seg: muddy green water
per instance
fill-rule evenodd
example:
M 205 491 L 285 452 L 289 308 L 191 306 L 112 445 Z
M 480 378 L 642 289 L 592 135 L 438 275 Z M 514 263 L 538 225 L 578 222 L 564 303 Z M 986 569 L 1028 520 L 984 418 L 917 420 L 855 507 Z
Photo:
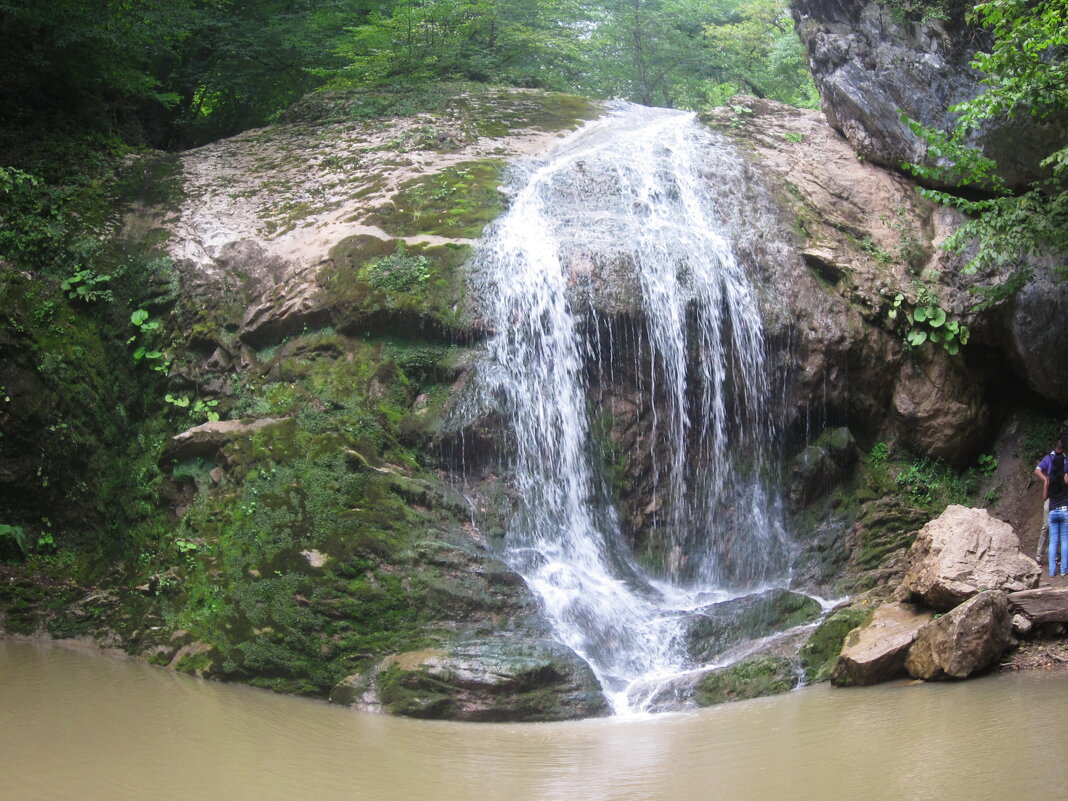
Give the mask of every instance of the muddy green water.
M 822 801 L 1068 799 L 1068 673 L 1036 673 L 1000 676 L 953 684 L 898 684 L 860 690 L 832 690 L 824 685 L 778 697 L 734 704 L 687 714 L 555 724 L 502 725 L 423 722 L 356 713 L 322 703 L 194 679 L 112 656 L 63 647 L 0 640 L 0 799 L 7 801 L 301 800 L 568 801 L 711 801 L 809 799 Z

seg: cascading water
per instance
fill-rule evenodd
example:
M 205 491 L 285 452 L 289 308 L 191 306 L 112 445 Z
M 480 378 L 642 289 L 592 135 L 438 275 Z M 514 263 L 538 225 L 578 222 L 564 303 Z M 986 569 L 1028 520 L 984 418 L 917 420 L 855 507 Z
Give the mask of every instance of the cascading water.
M 752 285 L 731 247 L 732 233 L 724 221 L 738 217 L 731 192 L 716 190 L 739 180 L 742 163 L 689 114 L 620 104 L 606 117 L 567 139 L 548 160 L 533 162 L 514 177 L 511 209 L 486 233 L 475 266 L 494 332 L 479 378 L 503 408 L 513 439 L 514 482 L 521 505 L 507 532 L 505 556 L 540 597 L 559 638 L 589 662 L 620 710 L 628 708 L 627 687 L 650 676 L 669 676 L 691 667 L 684 652 L 681 617 L 699 605 L 786 580 L 791 545 L 781 523 L 775 496 L 764 488 L 769 471 L 763 455 L 776 437 L 769 413 L 762 324 Z M 599 280 L 592 292 L 619 298 L 630 296 L 640 344 L 630 349 L 646 354 L 637 366 L 650 416 L 648 443 L 656 521 L 667 556 L 664 576 L 646 577 L 626 547 L 591 430 L 590 365 L 603 366 L 610 353 L 621 349 L 595 300 L 580 288 Z M 592 264 L 615 264 L 614 278 L 597 273 Z

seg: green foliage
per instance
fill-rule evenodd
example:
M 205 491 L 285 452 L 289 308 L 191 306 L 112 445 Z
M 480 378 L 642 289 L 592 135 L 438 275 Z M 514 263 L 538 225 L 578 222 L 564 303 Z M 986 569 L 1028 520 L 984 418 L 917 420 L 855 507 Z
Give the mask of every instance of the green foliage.
M 816 96 L 785 0 L 530 0 L 521 4 L 504 0 L 336 0 L 265 0 L 242 2 L 136 0 L 100 7 L 85 0 L 57 0 L 51 3 L 0 2 L 0 67 L 5 77 L 0 94 L 10 124 L 0 134 L 0 162 L 52 180 L 32 166 L 47 163 L 49 172 L 64 171 L 93 154 L 116 152 L 123 143 L 173 147 L 192 146 L 273 121 L 298 99 L 322 85 L 400 90 L 394 101 L 439 81 L 460 80 L 559 90 L 689 108 L 722 103 L 739 91 L 814 108 Z M 406 113 L 404 102 L 384 102 L 370 115 Z M 32 236 L 49 238 L 49 231 L 40 228 Z
M 992 48 L 977 53 L 972 65 L 984 73 L 984 92 L 950 109 L 959 115 L 956 127 L 949 133 L 933 130 L 907 119 L 910 128 L 928 142 L 928 154 L 938 160 L 937 166 L 904 165 L 923 180 L 935 184 L 975 187 L 986 193 L 978 198 L 930 188 L 922 192 L 935 201 L 958 208 L 973 218 L 947 240 L 944 247 L 962 253 L 975 245 L 965 270 L 987 273 L 1003 267 L 1013 268 L 1011 283 L 1018 289 L 1030 275 L 1019 267 L 1024 257 L 1052 253 L 1063 259 L 1068 250 L 1068 147 L 1063 146 L 1047 155 L 1042 164 L 1050 174 L 1021 191 L 1008 188 L 997 172 L 997 164 L 966 143 L 986 121 L 1028 115 L 1038 120 L 1063 118 L 1068 111 L 1068 36 L 1068 0 L 993 0 L 975 5 L 968 18 L 992 31 Z M 995 303 L 1009 295 L 1003 291 L 987 298 Z
M 585 73 L 575 86 L 579 91 L 601 97 L 620 97 L 650 105 L 692 108 L 726 104 L 737 93 L 749 94 L 813 108 L 818 100 L 799 40 L 794 33 L 788 5 L 774 0 L 603 0 L 588 7 L 590 33 L 582 51 Z
M 154 371 L 164 374 L 168 373 L 172 360 L 161 350 L 155 347 L 150 343 L 156 338 L 161 327 L 161 321 L 157 319 L 150 319 L 149 313 L 143 309 L 138 309 L 130 314 L 130 321 L 138 330 L 141 340 L 133 352 L 132 357 L 135 362 L 146 361 Z M 134 335 L 127 340 L 128 345 L 138 340 L 138 335 Z
M 989 454 L 981 454 L 977 459 L 977 463 L 980 474 L 986 477 L 991 477 L 996 473 L 998 466 L 998 461 L 995 455 Z
M 0 524 L 0 559 L 20 559 L 25 557 L 27 553 L 27 546 L 25 532 L 22 527 L 5 524 Z
M 954 18 L 959 18 L 966 9 L 972 5 L 964 0 L 880 0 L 880 4 L 887 8 L 895 22 L 899 24 L 913 23 L 926 24 L 936 21 L 947 21 Z
M 875 444 L 871 449 L 869 455 L 869 459 L 871 466 L 880 467 L 886 462 L 889 452 L 889 448 L 886 442 L 881 441 Z
M 82 300 L 87 303 L 99 301 L 110 302 L 114 301 L 114 294 L 105 286 L 111 281 L 112 275 L 101 275 L 90 269 L 77 270 L 73 275 L 61 281 L 61 288 L 67 292 L 69 298 Z
M 550 88 L 565 87 L 568 74 L 573 71 L 583 34 L 581 6 L 573 0 L 530 0 L 521 4 L 502 0 L 396 0 L 368 16 L 364 24 L 348 28 L 348 38 L 340 43 L 339 50 L 349 62 L 341 74 L 358 76 L 361 82 L 371 83 L 456 78 Z
M 883 466 L 885 473 L 891 480 L 897 494 L 909 504 L 933 511 L 940 511 L 950 504 L 972 505 L 979 487 L 979 472 L 975 467 L 962 471 L 957 471 L 940 459 L 913 456 L 907 453 L 892 461 L 887 461 Z
M 220 419 L 219 413 L 215 410 L 219 403 L 219 400 L 204 400 L 200 398 L 193 398 L 183 395 L 174 395 L 168 392 L 163 399 L 170 405 L 179 409 L 188 409 L 189 417 L 196 421 L 204 421 L 215 422 Z
M 892 324 L 896 325 L 906 345 L 911 348 L 921 347 L 928 341 L 941 345 L 951 355 L 958 354 L 961 346 L 966 345 L 970 337 L 970 330 L 958 321 L 949 319 L 947 313 L 939 304 L 936 296 L 925 286 L 918 285 L 915 304 L 909 304 L 904 293 L 897 292 L 886 315 Z

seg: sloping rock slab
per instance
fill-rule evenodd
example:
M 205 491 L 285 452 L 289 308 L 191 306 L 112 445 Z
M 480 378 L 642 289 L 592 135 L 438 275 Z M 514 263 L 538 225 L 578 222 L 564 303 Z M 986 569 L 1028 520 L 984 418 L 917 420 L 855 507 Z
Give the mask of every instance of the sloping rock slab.
M 1046 587 L 1042 588 L 1009 593 L 1007 597 L 1013 611 L 1023 615 L 1034 625 L 1046 623 L 1068 623 L 1068 589 Z
M 847 635 L 842 651 L 830 676 L 831 683 L 836 686 L 864 686 L 896 678 L 903 673 L 906 656 L 918 633 L 931 619 L 930 612 L 921 612 L 911 605 L 903 603 L 890 603 L 879 607 L 866 625 L 857 628 Z
M 996 590 L 979 594 L 926 626 L 920 631 L 906 658 L 905 667 L 910 676 L 926 680 L 962 679 L 987 668 L 997 660 L 1012 640 L 1012 616 L 1010 604 L 1005 594 Z
M 822 610 L 818 601 L 808 596 L 781 589 L 776 589 L 761 593 L 756 593 L 706 606 L 683 620 L 687 650 L 695 664 L 706 663 L 729 647 L 745 640 L 763 636 L 810 622 L 818 618 Z
M 404 653 L 385 659 L 372 674 L 348 676 L 331 691 L 330 701 L 370 711 L 383 711 L 401 716 L 468 721 L 556 721 L 607 715 L 611 709 L 590 667 L 566 646 L 550 640 L 519 641 L 500 637 L 452 643 L 444 648 Z
M 262 418 L 254 421 L 231 420 L 210 422 L 191 428 L 172 437 L 168 442 L 163 453 L 163 460 L 181 461 L 193 458 L 212 457 L 229 442 L 271 425 L 282 422 L 285 418 Z
M 838 655 L 849 632 L 870 620 L 874 610 L 870 607 L 852 606 L 835 610 L 826 618 L 819 625 L 812 633 L 800 651 L 800 662 L 809 681 L 820 682 L 827 680 L 836 663 Z
M 1021 553 L 1018 538 L 1011 525 L 992 517 L 986 510 L 950 505 L 942 515 L 926 524 L 920 531 L 910 551 L 909 568 L 901 587 L 937 611 L 948 611 L 985 589 L 998 589 L 1008 593 L 1036 588 L 1041 570 L 1035 561 Z

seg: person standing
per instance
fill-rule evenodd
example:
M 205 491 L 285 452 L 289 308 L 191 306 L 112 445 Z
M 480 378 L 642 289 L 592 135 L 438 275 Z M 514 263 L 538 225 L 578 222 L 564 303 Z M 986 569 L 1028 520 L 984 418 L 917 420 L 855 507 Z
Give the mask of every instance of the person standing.
M 1065 473 L 1064 435 L 1056 441 L 1053 452 L 1043 458 L 1034 472 L 1044 481 L 1043 498 L 1048 500 L 1049 507 L 1048 520 L 1049 534 L 1048 565 L 1050 578 L 1055 576 L 1059 554 L 1060 576 L 1068 575 L 1068 478 Z

